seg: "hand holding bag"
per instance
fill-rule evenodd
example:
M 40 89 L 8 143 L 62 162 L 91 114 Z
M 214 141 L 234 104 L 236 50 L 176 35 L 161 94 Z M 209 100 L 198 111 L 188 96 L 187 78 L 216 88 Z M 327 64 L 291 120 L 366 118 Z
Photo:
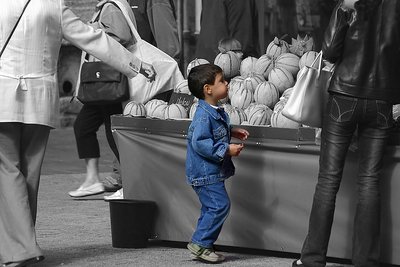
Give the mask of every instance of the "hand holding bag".
M 150 83 L 144 75 L 138 75 L 129 80 L 130 88 L 130 98 L 136 102 L 145 103 L 157 94 L 165 92 L 174 89 L 178 83 L 184 80 L 183 76 L 176 61 L 170 56 L 141 38 L 127 13 L 129 12 L 124 4 L 126 4 L 116 0 L 110 0 L 108 1 L 114 3 L 120 8 L 126 19 L 137 42 L 129 50 L 138 58 L 143 61 L 152 65 L 156 72 L 155 80 Z
M 282 115 L 294 121 L 313 127 L 322 127 L 322 123 L 324 108 L 326 105 L 328 97 L 328 86 L 333 72 L 333 68 L 326 68 L 322 69 L 322 52 L 320 52 L 315 59 L 311 66 L 304 66 L 300 71 L 292 92 L 285 106 L 282 111 Z
M 118 103 L 128 100 L 130 96 L 129 90 L 128 77 L 105 63 L 100 61 L 96 61 L 92 62 L 85 62 L 82 64 L 80 80 L 80 86 L 77 97 L 83 104 L 93 104 L 100 105 Z

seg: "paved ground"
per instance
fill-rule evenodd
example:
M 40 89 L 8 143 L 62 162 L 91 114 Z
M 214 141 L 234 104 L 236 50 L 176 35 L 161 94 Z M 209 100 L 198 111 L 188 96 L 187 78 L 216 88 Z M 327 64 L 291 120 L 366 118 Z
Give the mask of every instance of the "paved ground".
M 190 259 L 188 251 L 184 248 L 185 244 L 168 242 L 150 242 L 149 247 L 144 249 L 121 249 L 112 247 L 111 232 L 108 203 L 102 200 L 103 195 L 94 196 L 81 200 L 74 200 L 67 195 L 68 191 L 79 186 L 84 176 L 85 167 L 83 161 L 77 159 L 76 148 L 72 128 L 52 130 L 44 162 L 39 195 L 37 230 L 37 239 L 46 257 L 45 261 L 35 266 L 161 266 L 205 266 L 207 265 Z M 237 249 L 221 247 L 228 260 L 218 266 L 258 266 L 289 267 L 297 254 L 280 254 L 263 251 Z M 100 130 L 99 139 L 102 145 L 102 158 L 100 164 L 100 168 L 103 178 L 110 171 L 112 159 L 111 151 L 107 146 L 103 129 Z M 331 264 L 327 266 L 344 266 L 346 265 Z

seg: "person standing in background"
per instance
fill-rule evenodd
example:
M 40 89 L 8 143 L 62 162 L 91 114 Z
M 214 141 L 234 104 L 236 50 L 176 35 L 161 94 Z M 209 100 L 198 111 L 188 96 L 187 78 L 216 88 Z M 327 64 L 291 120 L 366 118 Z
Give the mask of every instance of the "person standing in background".
M 151 79 L 155 76 L 154 67 L 141 61 L 117 42 L 103 32 L 85 24 L 65 5 L 63 0 L 58 1 L 48 0 L 32 0 L 27 7 L 0 59 L 0 227 L 0 260 L 5 267 L 25 266 L 43 260 L 43 254 L 36 241 L 35 225 L 37 210 L 37 200 L 41 169 L 50 130 L 59 126 L 59 93 L 57 79 L 57 65 L 61 43 L 63 38 L 79 48 L 107 63 L 131 78 L 140 73 Z M 0 47 L 4 46 L 5 42 L 23 9 L 26 0 L 16 0 L 12 1 L 3 1 L 0 10 Z
M 176 60 L 180 64 L 182 57 L 181 43 L 179 39 L 178 29 L 176 15 L 175 5 L 173 0 L 127 0 L 132 9 L 136 20 L 137 30 L 142 39 L 155 46 Z M 104 196 L 105 200 L 118 199 L 122 199 L 123 197 L 122 181 L 119 162 L 115 156 L 113 160 L 112 173 L 105 177 L 105 181 L 103 182 L 106 191 L 111 192 L 116 191 L 115 193 L 109 196 Z M 171 91 L 169 91 L 156 95 L 154 98 L 160 99 L 166 101 L 170 98 Z
M 250 56 L 256 57 L 260 57 L 260 52 L 258 36 L 258 28 L 256 8 L 256 4 L 254 0 L 202 0 L 202 5 L 200 31 L 197 42 L 195 58 L 200 58 L 208 60 L 210 62 L 214 62 L 215 57 L 219 53 L 218 44 L 221 39 L 230 38 L 236 39 L 241 43 L 244 55 L 243 58 Z
M 322 49 L 324 59 L 337 64 L 328 89 L 330 94 L 325 113 L 322 131 L 318 180 L 314 195 L 309 222 L 308 233 L 303 245 L 300 259 L 293 262 L 292 266 L 321 267 L 326 266 L 328 247 L 335 210 L 336 196 L 340 186 L 347 152 L 353 138 L 353 134 L 357 134 L 359 154 L 358 176 L 353 178 L 357 180 L 357 199 L 353 230 L 352 249 L 352 260 L 355 267 L 380 267 L 380 223 L 381 219 L 380 182 L 386 145 L 393 124 L 392 105 L 400 102 L 400 89 L 398 85 L 400 70 L 397 66 L 400 59 L 400 0 L 341 0 L 335 8 L 325 33 Z
M 100 148 L 96 133 L 101 125 L 105 124 L 105 131 L 108 143 L 118 163 L 119 155 L 117 146 L 111 132 L 111 121 L 110 116 L 116 114 L 122 114 L 123 108 L 121 103 L 98 105 L 84 104 L 77 117 L 74 124 L 74 132 L 77 145 L 78 153 L 80 159 L 84 159 L 86 164 L 86 175 L 85 180 L 79 188 L 68 193 L 72 197 L 84 197 L 105 192 L 105 187 L 99 178 L 99 168 Z M 125 47 L 133 46 L 136 41 L 122 12 L 116 5 L 106 0 L 101 0 L 96 6 L 97 11 L 94 16 L 91 22 L 91 26 L 104 30 L 109 36 L 113 38 Z M 126 4 L 126 9 L 130 11 L 128 4 L 123 0 L 119 2 Z M 131 20 L 135 26 L 135 18 L 131 12 Z M 89 62 L 98 60 L 89 56 Z

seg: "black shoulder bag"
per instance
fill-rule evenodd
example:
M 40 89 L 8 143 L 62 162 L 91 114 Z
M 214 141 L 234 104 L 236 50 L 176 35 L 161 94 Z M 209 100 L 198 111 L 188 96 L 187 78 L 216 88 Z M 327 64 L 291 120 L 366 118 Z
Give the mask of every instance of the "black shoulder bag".
M 119 103 L 128 100 L 130 98 L 128 77 L 105 63 L 100 61 L 90 62 L 85 61 L 82 65 L 80 79 L 80 85 L 77 97 L 83 104 L 100 105 Z

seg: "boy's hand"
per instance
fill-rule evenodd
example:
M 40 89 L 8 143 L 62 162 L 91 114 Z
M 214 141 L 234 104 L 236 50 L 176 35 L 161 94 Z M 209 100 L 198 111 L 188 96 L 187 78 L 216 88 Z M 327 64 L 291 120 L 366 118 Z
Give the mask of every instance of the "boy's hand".
M 243 148 L 243 144 L 229 144 L 229 148 L 228 152 L 230 156 L 238 156 Z
M 238 138 L 238 139 L 242 140 L 242 141 L 247 139 L 249 135 L 249 132 L 247 130 L 240 128 L 232 128 L 231 133 L 232 137 Z

